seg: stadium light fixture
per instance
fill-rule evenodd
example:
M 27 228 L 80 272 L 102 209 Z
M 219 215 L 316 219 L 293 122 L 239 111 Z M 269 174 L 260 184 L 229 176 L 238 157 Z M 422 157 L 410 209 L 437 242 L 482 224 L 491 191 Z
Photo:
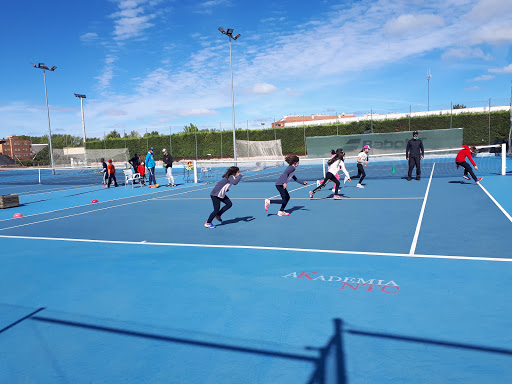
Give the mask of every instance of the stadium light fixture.
M 49 109 L 48 99 L 47 92 L 46 77 L 45 73 L 47 69 L 48 70 L 52 72 L 56 70 L 58 68 L 55 66 L 51 66 L 53 67 L 49 68 L 43 63 L 38 63 L 37 65 L 33 63 L 31 63 L 35 68 L 42 69 L 43 71 L 44 83 L 45 93 L 47 112 L 49 135 L 50 158 L 52 170 L 54 173 L 54 162 L 53 155 L 52 140 L 51 127 Z
M 226 32 L 221 26 L 217 29 L 223 34 L 227 36 L 229 41 L 230 59 L 231 86 L 232 103 L 233 137 L 234 163 L 237 163 L 236 139 L 235 117 L 234 102 L 233 79 L 232 59 L 231 40 L 235 40 L 239 38 L 242 34 L 237 34 L 234 38 L 233 35 L 234 29 L 228 28 Z
M 87 96 L 83 94 L 79 94 L 75 93 L 74 96 L 80 98 L 81 106 L 82 124 L 83 130 L 83 134 L 84 154 L 84 159 L 87 166 L 87 160 L 86 153 L 85 148 L 86 150 L 86 136 L 85 125 L 84 114 L 83 99 Z

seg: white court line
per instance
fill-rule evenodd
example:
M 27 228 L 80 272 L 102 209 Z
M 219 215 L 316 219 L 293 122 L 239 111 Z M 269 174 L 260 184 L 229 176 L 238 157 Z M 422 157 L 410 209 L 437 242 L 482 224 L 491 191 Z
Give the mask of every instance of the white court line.
M 0 235 L 0 238 L 54 241 L 111 244 L 142 245 L 144 246 L 151 245 L 156 246 L 179 247 L 219 248 L 224 249 L 241 249 L 264 250 L 272 250 L 298 252 L 335 254 L 354 255 L 384 256 L 389 257 L 421 258 L 442 259 L 467 260 L 472 261 L 487 261 L 512 262 L 512 259 L 493 258 L 481 257 L 455 256 L 444 255 L 412 254 L 395 253 L 373 252 L 349 251 L 317 249 L 294 248 L 276 247 L 253 246 L 235 245 L 196 244 L 174 243 L 162 243 L 142 241 L 138 242 L 128 241 L 101 240 L 70 238 L 57 238 L 45 237 L 23 236 L 16 236 Z
M 180 187 L 179 189 L 167 190 L 154 190 L 151 192 L 140 195 L 136 195 L 117 198 L 109 200 L 100 201 L 96 204 L 102 204 L 125 199 L 135 198 L 148 195 L 149 194 L 153 195 L 158 193 L 169 192 L 181 189 Z M 48 211 L 38 213 L 30 214 L 23 217 L 31 217 L 50 213 L 57 212 L 70 209 L 78 208 L 90 205 L 92 204 L 90 203 L 74 206 Z M 18 220 L 20 219 L 8 218 L 6 219 L 0 219 L 0 222 L 4 221 L 13 220 Z M 190 188 L 195 187 L 200 185 L 198 184 L 194 184 L 190 186 L 184 186 L 183 188 Z M 147 201 L 146 199 L 142 201 Z M 98 192 L 100 191 L 102 190 L 98 190 Z M 189 191 L 192 192 L 194 191 Z
M 350 197 L 344 197 L 344 199 L 349 200 L 422 200 L 425 198 L 423 197 L 368 197 L 364 198 Z M 157 200 L 166 200 L 164 201 L 171 200 L 210 200 L 210 198 L 203 197 L 199 198 L 175 198 L 177 199 L 172 198 L 162 197 Z M 248 198 L 230 197 L 231 200 L 260 200 L 265 199 L 260 197 L 256 198 Z M 302 198 L 291 198 L 291 200 L 324 200 L 327 198 L 315 198 L 313 199 L 304 197 Z
M 0 231 L 37 224 L 46 222 L 53 221 L 65 218 L 77 216 L 99 211 L 120 207 L 133 204 L 136 204 L 152 200 L 159 200 L 159 197 L 152 197 L 147 199 L 130 202 L 122 204 L 114 205 L 102 208 L 95 209 L 87 211 L 58 217 L 54 218 L 37 221 L 13 226 L 4 228 L 0 228 Z M 188 193 L 211 188 L 209 186 L 206 188 L 196 189 L 191 191 L 191 190 L 175 194 L 176 195 Z M 19 218 L 12 220 L 20 220 Z M 72 207 L 75 208 L 82 206 Z M 66 209 L 71 209 L 70 207 Z M 54 211 L 50 211 L 49 213 Z M 30 215 L 29 217 L 34 215 Z
M 301 187 L 288 191 L 290 193 L 303 188 L 310 187 L 311 185 L 312 184 L 308 184 L 306 185 L 305 185 Z M 281 197 L 281 195 L 276 195 L 271 197 L 268 199 L 272 199 L 276 197 Z
M 487 190 L 482 186 L 481 182 L 477 183 L 496 205 L 504 214 L 509 220 L 510 221 L 512 222 L 512 218 L 510 214 L 501 206 Z
M 416 248 L 422 221 L 427 201 L 429 191 L 435 167 L 435 163 L 433 163 L 433 165 L 428 185 L 426 191 L 424 199 L 420 213 L 416 229 L 413 240 L 411 246 L 409 254 L 412 255 L 415 253 Z

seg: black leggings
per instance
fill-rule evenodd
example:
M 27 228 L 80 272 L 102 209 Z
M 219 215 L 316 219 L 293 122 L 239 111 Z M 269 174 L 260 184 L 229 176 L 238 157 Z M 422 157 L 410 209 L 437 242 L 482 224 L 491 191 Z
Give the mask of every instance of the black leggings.
M 207 223 L 211 223 L 216 216 L 220 216 L 232 207 L 232 203 L 230 199 L 226 196 L 225 195 L 222 199 L 216 196 L 212 196 L 211 194 L 210 198 L 211 197 L 213 204 L 214 209 L 212 213 L 210 215 L 207 221 Z M 225 205 L 221 210 L 220 208 L 220 204 L 222 201 Z
M 366 175 L 363 165 L 360 163 L 357 164 L 358 174 L 355 176 L 351 178 L 360 178 L 359 183 L 360 185 L 364 179 Z
M 281 200 L 270 200 L 271 205 L 272 204 L 281 204 L 281 211 L 285 211 L 284 210 L 287 204 L 290 199 L 290 196 L 287 190 L 288 189 L 285 189 L 283 185 L 276 185 L 276 188 L 279 192 L 281 196 Z
M 328 172 L 327 172 L 323 182 L 322 183 L 322 184 L 317 187 L 313 190 L 313 193 L 315 193 L 322 188 L 327 184 L 329 180 L 333 181 L 335 184 L 335 195 L 337 195 L 339 190 L 340 182 L 332 173 Z
M 418 179 L 421 175 L 421 158 L 419 157 L 411 157 L 413 156 L 409 157 L 409 163 L 408 176 L 409 178 L 412 177 L 412 172 L 415 166 L 416 168 L 416 176 Z
M 118 185 L 117 183 L 115 174 L 112 174 L 112 173 L 108 176 L 107 187 L 110 188 L 112 180 L 113 182 L 114 180 L 114 184 L 116 188 Z
M 457 169 L 460 165 L 461 166 L 464 168 L 464 175 L 466 175 L 469 173 L 474 180 L 475 181 L 477 181 L 477 178 L 473 171 L 472 167 L 465 161 L 461 162 L 456 162 L 457 166 Z

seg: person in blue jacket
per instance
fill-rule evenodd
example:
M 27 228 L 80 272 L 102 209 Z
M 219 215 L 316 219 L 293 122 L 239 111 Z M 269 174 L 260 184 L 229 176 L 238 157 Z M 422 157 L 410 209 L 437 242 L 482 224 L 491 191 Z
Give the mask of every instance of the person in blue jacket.
M 155 188 L 159 187 L 159 184 L 157 184 L 155 174 L 155 161 L 153 153 L 153 147 L 150 147 L 146 156 L 145 163 L 146 167 L 148 170 L 148 174 L 149 188 Z

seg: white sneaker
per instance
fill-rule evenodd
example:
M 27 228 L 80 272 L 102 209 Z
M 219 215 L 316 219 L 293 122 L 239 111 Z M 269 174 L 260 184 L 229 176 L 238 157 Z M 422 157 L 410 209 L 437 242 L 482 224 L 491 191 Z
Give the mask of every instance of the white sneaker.
M 268 209 L 270 205 L 270 201 L 269 199 L 265 199 L 264 208 L 265 206 L 265 211 L 268 211 Z
M 278 216 L 286 216 L 290 215 L 290 213 L 283 211 L 279 211 L 277 215 Z
M 317 187 L 320 186 L 323 181 L 324 180 L 320 181 L 322 180 L 317 180 L 316 183 Z
M 358 183 L 356 186 L 358 188 L 366 188 L 364 186 Z
M 333 187 L 332 192 L 335 193 L 335 188 L 334 189 Z
M 349 179 L 346 175 L 344 179 L 344 185 Z
M 467 180 L 470 180 L 470 177 L 465 175 L 462 176 L 462 177 Z

